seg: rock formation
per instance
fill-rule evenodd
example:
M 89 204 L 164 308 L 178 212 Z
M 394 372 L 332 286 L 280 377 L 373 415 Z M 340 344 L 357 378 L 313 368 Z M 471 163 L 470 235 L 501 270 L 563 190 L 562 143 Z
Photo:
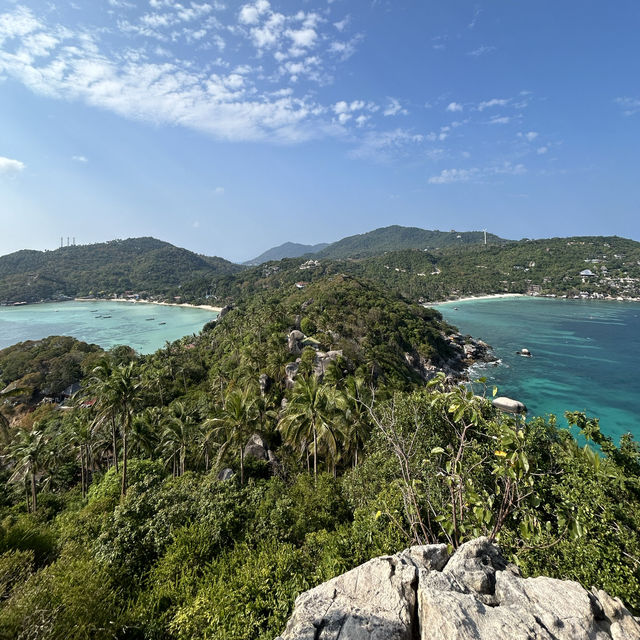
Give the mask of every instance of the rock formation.
M 479 538 L 462 545 L 450 558 L 445 545 L 432 545 L 412 547 L 396 555 L 376 558 L 299 596 L 292 615 L 280 640 L 445 640 L 640 640 L 640 625 L 620 601 L 599 590 L 588 591 L 576 582 L 559 580 L 546 577 L 523 578 L 517 568 L 505 560 L 498 547 L 485 538 Z

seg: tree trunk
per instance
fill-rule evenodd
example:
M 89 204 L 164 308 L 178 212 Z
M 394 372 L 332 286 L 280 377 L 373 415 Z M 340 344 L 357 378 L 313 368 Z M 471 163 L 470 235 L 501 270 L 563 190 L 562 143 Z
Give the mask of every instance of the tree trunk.
M 121 494 L 121 498 L 125 497 L 127 489 L 127 430 L 125 425 L 123 429 L 122 438 L 122 448 L 123 452 L 122 467 L 122 477 Z
M 240 448 L 240 469 L 241 481 L 241 485 L 244 485 L 244 449 L 241 445 Z
M 85 464 L 84 457 L 84 445 L 80 445 L 80 450 L 81 474 L 81 487 L 83 501 L 86 496 Z
M 28 484 L 25 478 L 25 484 L 24 482 L 25 490 L 25 495 L 27 512 L 30 513 L 31 511 L 31 506 L 29 496 L 29 491 Z
M 112 437 L 113 455 L 115 468 L 117 474 L 119 471 L 118 459 L 117 452 L 117 437 L 116 430 L 115 417 L 112 417 Z
M 37 504 L 36 481 L 36 475 L 34 469 L 31 474 L 31 493 L 32 503 L 33 509 L 31 510 L 35 513 L 37 509 Z
M 314 446 L 313 455 L 314 475 L 314 486 L 317 482 L 317 432 L 315 426 L 313 428 L 313 436 Z

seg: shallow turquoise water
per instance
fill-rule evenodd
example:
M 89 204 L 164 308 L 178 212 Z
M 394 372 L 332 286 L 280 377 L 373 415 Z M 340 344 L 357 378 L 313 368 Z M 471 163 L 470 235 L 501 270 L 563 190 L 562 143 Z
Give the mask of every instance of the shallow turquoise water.
M 199 332 L 205 323 L 217 317 L 217 313 L 201 309 L 138 303 L 110 302 L 70 302 L 38 304 L 15 307 L 0 307 L 0 349 L 25 340 L 39 339 L 52 335 L 68 335 L 87 342 L 97 344 L 106 349 L 119 344 L 128 344 L 141 354 L 151 353 L 164 345 L 166 340 L 173 341 L 186 335 Z
M 623 433 L 630 432 L 640 441 L 640 420 L 637 412 L 640 399 L 640 304 L 628 302 L 587 301 L 535 298 L 526 298 L 459 301 L 436 306 L 449 323 L 456 325 L 463 332 L 485 340 L 494 347 L 495 355 L 503 361 L 499 366 L 484 366 L 474 370 L 474 376 L 487 376 L 489 386 L 498 385 L 499 394 L 520 400 L 528 406 L 529 416 L 553 413 L 560 418 L 566 410 L 578 410 L 600 419 L 602 431 L 617 440 Z M 524 346 L 534 354 L 530 359 L 515 354 Z

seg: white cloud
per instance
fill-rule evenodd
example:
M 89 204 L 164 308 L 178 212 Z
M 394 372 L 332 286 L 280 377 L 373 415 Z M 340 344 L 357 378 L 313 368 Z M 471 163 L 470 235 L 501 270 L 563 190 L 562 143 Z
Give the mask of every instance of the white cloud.
M 430 177 L 428 180 L 428 184 L 448 184 L 456 182 L 467 182 L 479 174 L 479 169 L 475 168 L 469 169 L 443 169 L 439 175 Z
M 526 139 L 528 142 L 532 142 L 534 140 L 539 136 L 538 132 L 534 131 L 530 131 L 523 133 L 521 132 L 517 133 L 518 137 Z
M 226 192 L 225 191 L 224 187 L 219 186 L 215 188 L 214 193 L 217 195 L 222 195 Z
M 288 30 L 285 34 L 292 40 L 294 47 L 309 48 L 313 46 L 317 38 L 317 34 L 315 30 L 311 28 L 305 28 L 297 30 Z
M 392 97 L 388 97 L 389 102 L 388 106 L 384 109 L 383 114 L 384 116 L 407 115 L 408 111 L 404 108 L 403 108 L 398 99 Z
M 351 57 L 356 51 L 356 46 L 362 39 L 362 35 L 358 34 L 346 42 L 338 41 L 332 41 L 329 46 L 328 51 L 333 54 L 337 55 L 343 61 L 344 61 Z
M 480 112 L 488 108 L 499 106 L 503 107 L 509 104 L 510 99 L 502 99 L 494 98 L 489 100 L 480 102 L 477 107 Z
M 509 124 L 511 121 L 511 117 L 507 116 L 494 116 L 487 122 L 490 124 Z
M 11 174 L 20 172 L 25 169 L 25 165 L 23 162 L 5 157 L 0 156 L 0 174 Z
M 192 223 L 192 227 L 196 229 L 200 227 L 200 222 L 196 220 Z
M 480 182 L 487 178 L 503 175 L 521 175 L 527 172 L 524 164 L 517 164 L 515 165 L 510 162 L 505 162 L 499 165 L 494 165 L 487 167 L 474 167 L 466 169 L 444 169 L 438 175 L 432 176 L 428 179 L 428 184 L 447 184 L 463 182 Z
M 146 38 L 166 37 L 167 46 L 159 52 L 157 45 L 132 47 L 113 52 L 103 46 L 100 31 L 74 30 L 58 25 L 48 25 L 26 9 L 20 8 L 0 15 L 0 75 L 14 79 L 36 93 L 59 99 L 80 101 L 92 106 L 103 108 L 122 116 L 159 124 L 181 125 L 227 140 L 270 140 L 276 142 L 294 142 L 322 135 L 330 131 L 323 117 L 327 110 L 306 92 L 297 96 L 287 86 L 284 94 L 272 85 L 279 76 L 245 64 L 233 73 L 212 73 L 211 68 L 229 66 L 224 60 L 212 61 L 208 71 L 194 60 L 176 58 L 170 51 L 173 35 L 170 18 L 146 18 L 147 25 L 159 25 L 159 33 L 142 33 L 142 23 L 133 26 L 130 33 Z M 292 30 L 289 40 L 305 46 L 319 41 L 319 36 L 309 25 L 321 24 L 315 14 L 300 13 L 288 17 L 271 12 L 267 0 L 259 0 L 251 5 L 260 17 L 260 25 L 242 33 L 228 32 L 231 37 L 248 38 L 263 47 L 276 46 L 282 41 L 287 24 L 303 25 L 301 29 Z M 326 77 L 322 55 L 313 55 L 281 67 L 278 73 L 289 73 L 293 81 L 302 74 L 317 81 Z M 183 5 L 154 0 L 153 9 L 167 12 Z M 183 17 L 209 12 L 203 5 L 191 3 Z M 191 37 L 200 38 L 199 31 L 191 31 Z M 216 44 L 215 34 L 208 42 Z
M 537 154 L 540 155 L 546 154 L 548 151 L 548 146 L 542 146 L 537 149 Z
M 451 112 L 462 112 L 463 110 L 463 105 L 459 103 L 455 102 L 450 102 L 446 108 L 446 111 Z
M 83 163 L 88 163 L 88 158 L 82 155 L 73 155 L 71 159 L 76 162 Z
M 258 24 L 260 17 L 270 9 L 270 3 L 266 0 L 258 0 L 256 3 L 244 5 L 241 9 L 239 15 L 239 20 L 242 24 L 251 25 Z
M 468 55 L 475 57 L 479 57 L 488 53 L 492 52 L 496 50 L 496 46 L 485 46 L 483 45 L 473 50 L 468 52 Z
M 394 130 L 381 132 L 379 131 L 372 131 L 366 134 L 360 143 L 350 154 L 351 157 L 385 162 L 397 157 L 401 157 L 417 145 L 421 146 L 425 139 L 424 136 L 407 130 L 398 128 Z
M 343 32 L 347 25 L 349 24 L 350 20 L 350 16 L 348 15 L 340 21 L 334 22 L 333 24 L 336 29 L 340 32 Z
M 640 99 L 636 98 L 628 97 L 620 97 L 615 100 L 617 104 L 623 108 L 623 114 L 626 116 L 631 116 L 636 114 L 640 112 Z

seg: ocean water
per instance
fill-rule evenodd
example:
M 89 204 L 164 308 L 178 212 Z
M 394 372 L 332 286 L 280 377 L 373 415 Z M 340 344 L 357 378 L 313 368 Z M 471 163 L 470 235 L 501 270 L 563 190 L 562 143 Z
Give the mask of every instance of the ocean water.
M 164 345 L 166 340 L 173 341 L 186 335 L 199 332 L 205 323 L 217 317 L 217 313 L 202 309 L 150 304 L 100 301 L 96 302 L 67 301 L 69 302 L 37 304 L 14 307 L 0 307 L 0 349 L 22 341 L 42 338 L 52 335 L 68 335 L 89 343 L 95 343 L 106 349 L 119 344 L 128 344 L 141 354 L 151 353 Z
M 462 332 L 484 340 L 493 346 L 495 354 L 502 364 L 474 367 L 473 377 L 485 376 L 490 389 L 496 384 L 498 393 L 524 402 L 529 410 L 528 416 L 558 415 L 558 425 L 566 425 L 563 415 L 566 410 L 584 411 L 588 416 L 599 418 L 602 432 L 613 438 L 616 444 L 623 433 L 631 432 L 640 441 L 640 418 L 638 414 L 640 395 L 640 303 L 626 302 L 569 300 L 524 297 L 484 300 L 457 301 L 436 306 L 446 319 Z M 523 357 L 515 353 L 523 348 L 529 348 L 532 358 Z

